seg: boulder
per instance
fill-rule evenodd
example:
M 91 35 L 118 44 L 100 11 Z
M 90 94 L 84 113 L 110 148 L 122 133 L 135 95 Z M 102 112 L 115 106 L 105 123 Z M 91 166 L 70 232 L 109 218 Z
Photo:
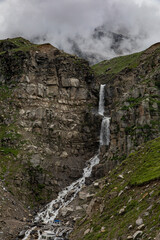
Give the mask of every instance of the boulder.
M 133 239 L 137 239 L 143 235 L 143 231 L 136 231 L 133 236 Z
M 60 156 L 62 158 L 67 158 L 68 157 L 68 153 L 65 151 L 64 150 Z
M 119 215 L 121 215 L 125 213 L 126 206 L 125 206 L 119 210 Z
M 41 161 L 41 155 L 37 154 L 34 155 L 33 154 L 30 160 L 30 162 L 31 162 L 33 167 L 38 167 L 36 166 L 40 165 Z
M 134 239 L 133 238 L 132 236 L 128 236 L 127 239 L 128 240 Z
M 84 232 L 84 236 L 88 234 L 89 232 L 90 234 L 90 229 L 88 229 Z
M 105 227 L 103 227 L 105 226 L 101 227 L 101 232 L 104 233 L 105 231 Z
M 68 216 L 75 210 L 71 207 L 63 207 L 61 210 L 61 215 L 64 217 Z
M 138 230 L 141 230 L 145 228 L 145 225 L 144 224 L 140 224 L 142 225 L 138 226 Z
M 138 225 L 139 226 L 143 224 L 143 220 L 140 216 L 136 221 L 136 225 Z

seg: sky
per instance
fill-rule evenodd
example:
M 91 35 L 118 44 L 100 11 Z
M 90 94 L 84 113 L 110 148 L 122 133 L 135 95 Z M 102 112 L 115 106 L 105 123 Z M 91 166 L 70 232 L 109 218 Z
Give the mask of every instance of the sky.
M 160 41 L 160 0 L 79 0 L 0 0 L 0 39 L 22 36 L 30 40 L 41 43 L 48 42 L 57 47 L 67 52 L 71 53 L 75 53 L 75 47 L 73 47 L 73 43 L 83 53 L 90 54 L 94 53 L 97 61 L 113 57 L 117 54 L 112 48 L 112 40 L 107 33 L 112 32 L 125 35 L 125 39 L 120 44 L 119 49 L 120 49 L 119 53 L 123 54 L 143 50 L 156 42 Z M 103 26 L 103 30 L 106 34 L 100 39 L 95 39 L 93 36 L 95 29 Z

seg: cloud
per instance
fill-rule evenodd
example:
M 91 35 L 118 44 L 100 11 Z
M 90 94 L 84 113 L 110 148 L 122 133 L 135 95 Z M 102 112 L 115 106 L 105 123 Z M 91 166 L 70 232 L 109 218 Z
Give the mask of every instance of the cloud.
M 94 58 L 94 62 L 109 58 L 121 53 L 122 54 L 141 50 L 160 40 L 160 33 L 159 29 L 160 23 L 160 0 L 132 0 L 128 1 L 124 0 L 55 0 L 0 0 L 0 39 L 4 38 L 20 36 L 40 42 L 46 41 L 52 43 L 53 45 L 71 53 L 81 53 L 82 57 L 90 56 L 90 59 Z M 124 39 L 121 41 L 117 51 L 113 48 L 113 42 L 114 40 L 110 33 L 116 33 L 124 35 Z M 99 39 L 94 36 L 95 28 L 103 30 L 104 36 Z

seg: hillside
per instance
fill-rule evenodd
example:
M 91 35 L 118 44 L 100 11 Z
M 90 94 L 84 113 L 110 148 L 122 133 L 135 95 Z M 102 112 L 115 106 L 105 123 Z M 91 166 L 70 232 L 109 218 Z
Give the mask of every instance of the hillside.
M 41 207 L 57 197 L 58 193 L 65 187 L 80 178 L 87 161 L 96 154 L 99 147 L 99 138 L 102 119 L 106 117 L 110 118 L 110 144 L 106 146 L 100 146 L 100 163 L 93 168 L 92 176 L 88 179 L 82 190 L 74 201 L 69 206 L 58 213 L 61 221 L 75 228 L 69 239 L 109 239 L 151 239 L 159 240 L 159 197 L 160 157 L 159 153 L 160 141 L 160 43 L 158 43 L 141 52 L 104 61 L 90 68 L 88 62 L 75 56 L 67 54 L 48 44 L 36 45 L 22 38 L 0 40 L 0 177 L 2 184 L 0 188 L 1 194 L 0 237 L 4 240 L 15 239 L 22 228 L 26 230 L 35 224 L 30 221 Z M 100 84 L 104 84 L 104 116 L 97 114 Z M 41 223 L 33 233 L 31 239 L 36 239 Z M 18 235 L 21 240 L 24 235 L 24 230 Z
M 107 163 L 120 162 L 133 150 L 136 150 L 138 146 L 147 141 L 160 136 L 159 133 L 160 107 L 160 86 L 159 82 L 160 76 L 159 62 L 160 44 L 158 43 L 142 52 L 127 56 L 125 56 L 109 60 L 110 64 L 109 71 L 103 71 L 99 76 L 99 72 L 102 64 L 104 69 L 108 69 L 108 61 L 100 63 L 99 65 L 93 66 L 96 76 L 96 80 L 102 84 L 106 84 L 105 91 L 105 114 L 111 117 L 111 142 L 109 148 L 104 154 L 107 161 Z
M 71 236 L 71 239 L 86 240 L 90 239 L 94 240 L 129 239 L 153 239 L 160 240 L 159 224 L 160 210 L 159 206 L 160 200 L 160 137 L 141 146 L 138 151 L 134 152 L 117 167 L 105 177 L 97 182 L 99 183 L 94 187 L 95 195 L 90 202 L 86 211 L 87 214 L 80 219 L 77 223 L 74 231 Z M 83 204 L 81 199 L 80 204 Z
M 159 106 L 160 98 L 160 90 L 159 86 L 160 76 L 160 45 L 159 43 L 152 46 L 143 52 L 116 58 L 99 63 L 92 67 L 96 75 L 97 81 L 106 85 L 105 92 L 105 114 L 111 117 L 110 138 L 110 143 L 109 147 L 101 149 L 101 164 L 95 168 L 93 174 L 96 178 L 101 173 L 104 177 L 91 185 L 84 188 L 75 202 L 79 206 L 87 205 L 85 210 L 79 214 L 77 213 L 79 219 L 76 223 L 75 229 L 71 235 L 70 239 L 103 239 L 107 240 L 116 239 L 160 239 L 159 225 L 160 207 L 159 209 L 160 169 L 160 145 L 159 132 L 160 110 Z M 91 195 L 90 199 L 80 197 L 85 194 Z

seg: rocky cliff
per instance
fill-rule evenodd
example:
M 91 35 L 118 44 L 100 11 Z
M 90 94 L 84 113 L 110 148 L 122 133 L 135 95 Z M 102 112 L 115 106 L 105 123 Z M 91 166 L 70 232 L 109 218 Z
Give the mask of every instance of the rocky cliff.
M 14 38 L 0 41 L 0 101 L 1 105 L 0 112 L 0 177 L 9 192 L 16 196 L 24 205 L 32 207 L 46 203 L 53 199 L 62 188 L 81 176 L 82 171 L 86 160 L 96 152 L 98 144 L 99 129 L 94 112 L 98 101 L 98 97 L 94 90 L 95 80 L 94 82 L 93 73 L 86 61 L 60 51 L 49 44 L 39 45 L 35 45 L 22 38 Z M 9 216 L 14 219 L 15 214 Z M 2 213 L 2 219 L 6 217 Z

